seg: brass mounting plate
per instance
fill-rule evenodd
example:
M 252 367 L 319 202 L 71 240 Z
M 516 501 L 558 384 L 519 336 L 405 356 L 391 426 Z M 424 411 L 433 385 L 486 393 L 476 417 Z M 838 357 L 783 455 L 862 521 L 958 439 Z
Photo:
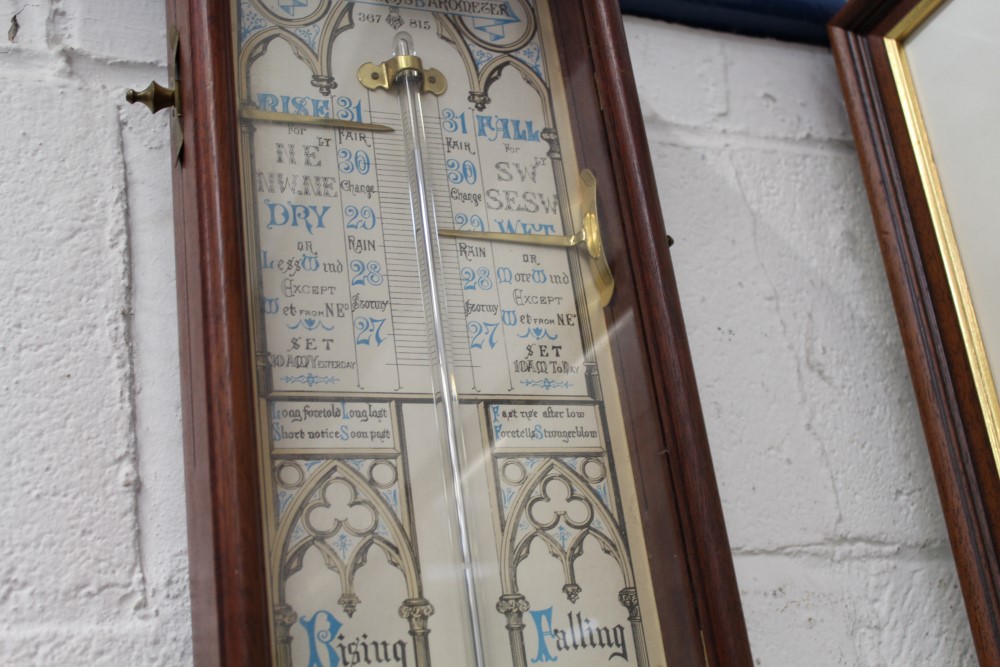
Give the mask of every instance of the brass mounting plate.
M 388 90 L 395 84 L 399 76 L 407 72 L 416 72 L 421 76 L 423 93 L 429 93 L 440 96 L 447 90 L 447 81 L 444 75 L 439 70 L 432 68 L 425 69 L 421 60 L 418 56 L 408 55 L 400 55 L 389 59 L 382 63 L 365 63 L 359 68 L 358 77 L 361 84 L 369 90 L 383 89 Z

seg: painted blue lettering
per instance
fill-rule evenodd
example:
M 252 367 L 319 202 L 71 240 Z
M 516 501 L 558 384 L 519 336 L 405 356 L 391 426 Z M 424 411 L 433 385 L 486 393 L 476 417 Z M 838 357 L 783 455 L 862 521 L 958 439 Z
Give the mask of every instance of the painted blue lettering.
M 508 233 L 518 233 L 517 227 L 513 220 L 509 220 L 495 219 L 494 222 L 500 229 L 501 232 Z
M 324 206 L 320 208 L 314 205 L 305 205 L 292 203 L 284 204 L 265 200 L 265 204 L 268 208 L 269 214 L 268 229 L 287 226 L 296 227 L 302 226 L 311 235 L 314 229 L 325 229 L 324 217 L 330 210 L 331 206 Z
M 477 135 L 489 141 L 494 142 L 498 140 L 536 142 L 540 142 L 540 131 L 534 128 L 533 121 L 476 114 L 476 125 Z
M 260 93 L 258 96 L 258 106 L 261 110 L 270 111 L 277 111 L 278 107 L 278 98 L 276 95 L 265 93 Z
M 340 659 L 333 648 L 332 644 L 342 625 L 329 611 L 321 610 L 316 612 L 310 620 L 302 618 L 298 621 L 306 630 L 309 643 L 309 660 L 308 667 L 337 667 L 340 663 Z M 327 661 L 323 661 L 321 655 L 321 647 L 324 647 Z M 321 616 L 324 623 L 320 624 Z
M 330 117 L 330 99 L 323 99 L 311 98 L 312 106 L 312 116 L 321 117 L 325 118 Z
M 554 637 L 552 630 L 552 616 L 553 608 L 551 607 L 538 611 L 530 611 L 534 621 L 538 638 L 538 646 L 536 657 L 531 660 L 532 663 L 547 662 L 553 662 L 558 661 L 558 658 L 552 655 L 546 642 L 546 638 Z M 543 621 L 548 628 L 543 630 Z
M 265 200 L 265 203 L 269 210 L 270 218 L 267 227 L 269 229 L 275 227 L 285 226 L 288 222 L 290 217 L 288 211 L 282 204 L 272 202 L 269 200 Z M 275 211 L 280 211 L 281 215 L 280 221 Z

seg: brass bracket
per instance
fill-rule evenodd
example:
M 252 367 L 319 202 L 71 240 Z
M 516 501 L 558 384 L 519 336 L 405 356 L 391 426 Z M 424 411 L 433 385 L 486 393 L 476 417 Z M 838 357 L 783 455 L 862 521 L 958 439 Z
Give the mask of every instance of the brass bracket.
M 597 183 L 594 174 L 588 169 L 583 169 L 580 174 L 582 193 L 582 228 L 569 236 L 562 236 L 442 229 L 438 231 L 440 237 L 514 243 L 539 246 L 570 248 L 583 245 L 591 259 L 594 278 L 602 306 L 607 306 L 614 293 L 615 281 L 603 247 L 597 205 Z
M 603 247 L 597 204 L 597 184 L 595 175 L 588 169 L 581 170 L 580 178 L 583 189 L 583 226 L 584 240 L 593 268 L 602 306 L 607 306 L 613 296 L 615 281 Z
M 171 121 L 172 151 L 175 165 L 180 161 L 183 144 L 183 131 L 181 121 L 183 112 L 179 70 L 180 58 L 180 35 L 175 26 L 170 28 L 170 59 L 168 65 L 168 72 L 170 87 L 164 87 L 153 80 L 142 92 L 130 88 L 126 93 L 126 101 L 131 104 L 141 103 L 148 107 L 151 113 L 156 113 L 166 108 L 173 108 L 173 113 Z
M 359 68 L 358 77 L 361 84 L 369 90 L 383 89 L 388 90 L 395 84 L 399 76 L 407 72 L 415 72 L 421 76 L 423 93 L 430 93 L 440 96 L 447 90 L 447 80 L 439 70 L 432 68 L 425 69 L 420 57 L 412 55 L 399 55 L 379 64 L 369 62 L 364 64 Z

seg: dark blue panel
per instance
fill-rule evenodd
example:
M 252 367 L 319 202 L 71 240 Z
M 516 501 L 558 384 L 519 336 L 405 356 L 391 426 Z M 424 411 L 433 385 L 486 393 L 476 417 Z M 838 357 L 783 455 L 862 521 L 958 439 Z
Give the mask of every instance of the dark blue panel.
M 795 41 L 819 44 L 827 43 L 825 23 L 845 4 L 846 0 L 620 0 L 623 12 L 702 28 Z

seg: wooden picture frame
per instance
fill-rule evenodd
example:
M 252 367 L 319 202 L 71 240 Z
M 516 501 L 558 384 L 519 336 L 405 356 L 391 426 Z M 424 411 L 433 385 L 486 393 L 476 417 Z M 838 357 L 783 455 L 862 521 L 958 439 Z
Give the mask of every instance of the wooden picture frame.
M 934 147 L 937 138 L 939 160 L 945 152 L 958 156 L 969 147 L 946 145 L 948 138 L 940 121 L 929 134 L 915 80 L 924 81 L 923 93 L 928 101 L 933 92 L 926 73 L 912 70 L 908 53 L 918 35 L 923 43 L 947 3 L 937 0 L 852 0 L 830 23 L 830 36 L 846 99 L 927 442 L 980 664 L 1000 664 L 1000 565 L 997 551 L 1000 523 L 1000 467 L 996 393 L 973 304 L 976 296 L 985 301 L 988 288 L 973 271 L 968 281 L 957 247 L 987 241 L 954 233 L 964 221 L 950 220 L 948 199 L 957 204 L 958 191 L 943 188 L 938 166 L 954 171 L 952 165 L 937 164 Z M 974 89 L 956 101 L 959 106 L 976 106 Z
M 616 367 L 629 375 L 621 394 L 630 407 L 627 428 L 660 619 L 669 665 L 751 665 L 749 646 L 674 278 L 618 4 L 612 0 L 557 1 L 552 6 L 561 27 L 558 38 L 577 135 L 591 139 L 579 146 L 580 157 L 601 181 L 614 185 L 600 194 L 605 246 L 619 286 L 606 313 L 616 332 L 612 343 Z M 256 442 L 257 414 L 244 247 L 237 123 L 230 4 L 227 0 L 167 0 L 167 26 L 179 36 L 176 73 L 184 106 L 176 131 L 183 131 L 183 145 L 173 175 L 194 653 L 197 666 L 263 665 L 271 653 Z

